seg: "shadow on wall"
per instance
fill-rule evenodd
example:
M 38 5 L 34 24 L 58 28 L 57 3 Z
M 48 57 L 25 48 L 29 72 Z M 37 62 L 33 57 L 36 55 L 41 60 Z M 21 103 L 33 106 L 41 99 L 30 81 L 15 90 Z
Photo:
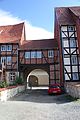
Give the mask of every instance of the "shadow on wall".
M 29 82 L 28 80 L 29 87 L 38 87 L 38 78 L 36 76 L 32 75 L 29 76 Z

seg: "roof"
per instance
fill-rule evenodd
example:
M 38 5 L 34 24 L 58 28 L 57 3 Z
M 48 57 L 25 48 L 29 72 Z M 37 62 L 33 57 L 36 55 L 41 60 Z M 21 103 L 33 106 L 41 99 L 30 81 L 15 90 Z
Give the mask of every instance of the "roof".
M 56 18 L 61 26 L 62 25 L 64 24 L 64 25 L 68 24 L 72 24 L 70 25 L 75 24 L 75 21 L 73 16 L 74 13 L 75 16 L 80 17 L 80 7 L 59 7 L 55 8 L 56 13 L 54 14 L 56 14 Z M 73 14 L 72 14 L 72 13 L 73 13 Z
M 25 40 L 21 46 L 20 45 L 20 50 L 30 50 L 43 49 L 51 49 L 59 47 L 58 46 L 57 41 L 53 39 L 45 39 L 41 40 Z
M 69 7 L 69 8 L 76 16 L 80 17 L 80 6 L 78 7 Z
M 19 42 L 20 38 L 21 39 L 23 27 L 24 23 L 20 23 L 20 24 L 13 25 L 1 26 L 0 27 L 0 43 L 10 43 Z

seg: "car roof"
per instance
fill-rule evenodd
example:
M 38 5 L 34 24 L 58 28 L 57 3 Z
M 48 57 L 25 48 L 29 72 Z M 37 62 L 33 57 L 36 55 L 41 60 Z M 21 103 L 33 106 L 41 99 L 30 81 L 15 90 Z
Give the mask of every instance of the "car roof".
M 52 84 L 49 86 L 60 86 L 60 84 L 56 83 L 58 84 Z

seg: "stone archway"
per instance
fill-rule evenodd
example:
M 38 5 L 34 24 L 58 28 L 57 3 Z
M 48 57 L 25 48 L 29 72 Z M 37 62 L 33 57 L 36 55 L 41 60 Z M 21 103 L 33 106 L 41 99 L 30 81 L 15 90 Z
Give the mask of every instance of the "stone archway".
M 33 70 L 28 74 L 27 79 L 27 88 L 31 86 L 34 87 L 42 87 L 50 85 L 49 84 L 49 75 L 45 70 L 39 69 L 35 69 Z
M 29 76 L 30 76 L 33 70 L 34 73 L 35 73 L 36 68 L 37 70 L 41 70 L 45 72 L 48 76 L 48 82 L 47 87 L 50 83 L 50 77 L 49 64 L 40 65 L 42 64 L 38 65 L 33 65 L 35 64 L 31 65 L 22 65 L 20 66 L 21 70 L 20 68 L 20 74 L 19 75 L 24 81 L 25 87 L 25 91 L 28 86 L 28 82 Z M 38 81 L 39 83 L 39 76 L 36 76 L 35 74 L 32 74 L 33 75 L 37 77 L 38 77 Z M 40 85 L 42 85 L 41 83 Z M 43 73 L 43 72 L 42 71 L 42 73 Z M 39 85 L 40 84 L 38 84 L 38 85 Z

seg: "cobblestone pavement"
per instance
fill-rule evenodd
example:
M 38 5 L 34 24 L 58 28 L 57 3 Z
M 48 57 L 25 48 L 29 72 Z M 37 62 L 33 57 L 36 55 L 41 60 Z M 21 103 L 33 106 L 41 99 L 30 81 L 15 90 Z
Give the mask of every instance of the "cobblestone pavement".
M 59 95 L 53 95 L 49 96 L 47 93 L 47 90 L 30 90 L 24 93 L 22 93 L 18 95 L 6 102 L 0 102 L 0 120 L 80 120 L 80 100 L 76 101 L 75 101 L 65 94 Z

